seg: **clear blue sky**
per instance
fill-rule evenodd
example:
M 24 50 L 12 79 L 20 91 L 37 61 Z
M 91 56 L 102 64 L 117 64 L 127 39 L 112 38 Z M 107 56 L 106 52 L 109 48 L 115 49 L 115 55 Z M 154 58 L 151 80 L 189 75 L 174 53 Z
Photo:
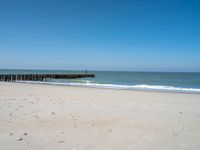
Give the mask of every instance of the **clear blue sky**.
M 200 71 L 200 0 L 68 0 L 0 0 L 0 68 L 42 69 L 79 69 L 100 70 L 129 70 L 152 71 Z

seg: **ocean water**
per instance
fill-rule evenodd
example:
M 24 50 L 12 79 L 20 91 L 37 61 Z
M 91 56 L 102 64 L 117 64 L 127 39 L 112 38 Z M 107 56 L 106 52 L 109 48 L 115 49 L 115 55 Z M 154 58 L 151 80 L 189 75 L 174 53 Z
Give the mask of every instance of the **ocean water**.
M 196 93 L 200 93 L 200 73 L 191 73 L 169 72 L 136 72 L 114 71 L 88 71 L 88 73 L 93 73 L 97 76 L 94 78 L 68 79 L 50 79 L 44 82 L 28 81 L 26 82 L 45 84 L 53 84 L 71 86 L 79 86 L 99 88 L 112 88 L 116 89 L 139 90 L 163 91 L 176 92 L 183 92 Z M 0 70 L 0 74 L 25 73 L 49 73 L 47 74 L 56 73 L 85 73 L 85 71 L 73 71 L 67 70 L 69 71 L 57 70 Z

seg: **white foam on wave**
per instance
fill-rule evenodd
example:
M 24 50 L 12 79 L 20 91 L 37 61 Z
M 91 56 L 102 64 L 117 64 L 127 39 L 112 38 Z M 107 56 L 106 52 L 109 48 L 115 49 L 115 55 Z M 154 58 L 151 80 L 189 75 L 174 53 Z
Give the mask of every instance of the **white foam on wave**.
M 180 92 L 198 93 L 200 93 L 200 89 L 194 88 L 189 88 L 175 87 L 171 86 L 153 85 L 144 85 L 146 84 L 140 85 L 126 85 L 108 84 L 90 83 L 91 82 L 81 83 L 67 82 L 63 83 L 55 82 L 51 82 L 33 81 L 16 81 L 19 82 L 27 83 L 44 84 L 60 85 L 73 86 L 86 87 L 103 88 L 119 89 L 140 90 L 148 90 L 163 91 Z

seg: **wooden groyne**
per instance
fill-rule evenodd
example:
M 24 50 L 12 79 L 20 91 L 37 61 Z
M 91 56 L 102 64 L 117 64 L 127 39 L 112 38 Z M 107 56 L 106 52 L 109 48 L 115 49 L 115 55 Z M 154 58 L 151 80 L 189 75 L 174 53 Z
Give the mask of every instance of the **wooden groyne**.
M 18 81 L 45 81 L 49 79 L 73 79 L 80 78 L 95 77 L 95 74 L 89 74 L 85 73 L 87 74 L 0 74 L 0 81 L 11 81 L 9 82 Z

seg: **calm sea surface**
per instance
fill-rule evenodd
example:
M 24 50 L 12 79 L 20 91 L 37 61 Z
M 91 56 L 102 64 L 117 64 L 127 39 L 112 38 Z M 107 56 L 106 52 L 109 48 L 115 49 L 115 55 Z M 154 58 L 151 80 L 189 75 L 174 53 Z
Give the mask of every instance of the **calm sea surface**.
M 136 90 L 153 90 L 166 91 L 183 92 L 200 93 L 200 73 L 187 73 L 165 72 L 131 72 L 109 71 L 88 71 L 88 73 L 93 73 L 97 76 L 94 78 L 70 79 L 68 80 L 60 80 L 50 79 L 43 83 L 50 84 L 56 84 L 72 86 L 85 86 L 89 87 L 110 88 Z M 38 70 L 0 70 L 0 74 L 4 74 L 19 73 L 19 74 L 26 73 L 31 73 L 29 74 L 36 73 L 64 73 L 86 73 L 83 71 L 72 71 Z

